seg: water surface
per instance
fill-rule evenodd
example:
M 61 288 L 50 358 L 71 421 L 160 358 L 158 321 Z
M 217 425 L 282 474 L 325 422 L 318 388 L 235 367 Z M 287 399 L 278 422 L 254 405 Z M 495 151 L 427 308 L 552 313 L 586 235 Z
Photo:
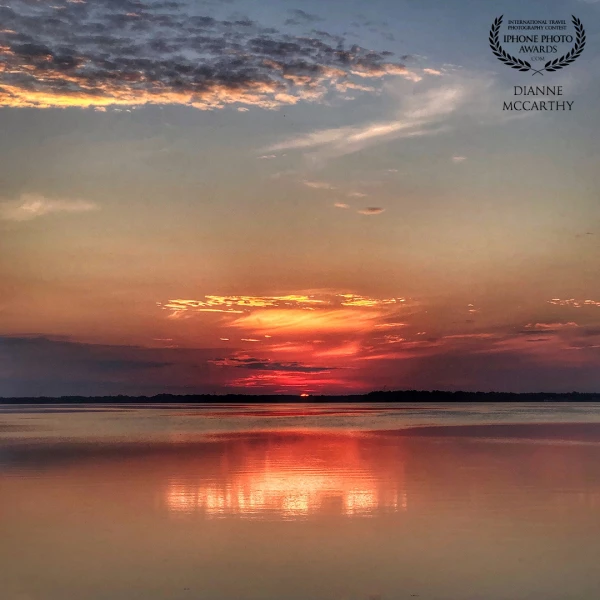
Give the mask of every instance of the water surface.
M 0 598 L 10 600 L 303 599 L 385 599 L 417 597 L 427 599 L 597 599 L 600 595 L 600 405 L 385 405 L 153 406 L 53 406 L 0 406 Z

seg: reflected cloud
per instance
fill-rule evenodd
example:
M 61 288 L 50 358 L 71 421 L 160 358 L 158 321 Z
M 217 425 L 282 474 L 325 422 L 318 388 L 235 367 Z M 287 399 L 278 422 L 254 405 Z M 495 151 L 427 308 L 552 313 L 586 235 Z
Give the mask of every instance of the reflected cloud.
M 201 513 L 208 517 L 238 516 L 244 518 L 296 519 L 321 514 L 339 514 L 348 517 L 367 517 L 379 512 L 395 512 L 407 509 L 407 499 L 404 487 L 404 468 L 400 446 L 381 448 L 382 455 L 364 454 L 365 442 L 358 436 L 304 435 L 260 437 L 253 442 L 236 441 L 226 446 L 217 477 L 202 481 L 170 481 L 165 492 L 165 504 L 169 511 L 176 513 Z M 381 476 L 381 470 L 393 466 L 394 474 L 389 480 Z

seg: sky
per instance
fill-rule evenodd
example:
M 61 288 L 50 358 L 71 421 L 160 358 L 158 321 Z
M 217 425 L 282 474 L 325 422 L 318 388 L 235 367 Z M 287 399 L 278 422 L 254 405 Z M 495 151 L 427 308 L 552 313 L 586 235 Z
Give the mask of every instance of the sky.
M 600 391 L 600 2 L 566 0 L 477 2 L 469 0 L 276 1 L 90 0 L 5 0 L 0 12 L 0 396 L 227 393 L 357 394 L 382 389 L 425 389 L 533 392 Z M 572 35 L 571 14 L 581 19 L 587 37 L 582 54 L 565 69 L 533 75 L 507 67 L 495 57 L 487 43 L 491 25 L 501 14 L 508 19 L 565 19 Z M 515 100 L 514 85 L 561 86 L 571 111 L 506 111 L 502 103 Z

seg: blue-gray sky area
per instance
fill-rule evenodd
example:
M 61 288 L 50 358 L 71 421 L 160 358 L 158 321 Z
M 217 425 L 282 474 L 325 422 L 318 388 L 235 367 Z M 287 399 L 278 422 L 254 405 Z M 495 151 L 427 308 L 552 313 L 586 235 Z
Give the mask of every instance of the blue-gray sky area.
M 384 388 L 540 391 L 600 391 L 600 2 L 573 1 L 294 1 L 8 0 L 0 9 L 0 395 L 211 393 L 357 393 Z M 502 14 L 504 35 L 509 19 L 566 20 L 568 34 L 576 35 L 570 17 L 576 15 L 585 28 L 585 48 L 574 62 L 552 73 L 519 72 L 496 59 L 487 41 L 493 21 Z M 570 110 L 504 110 L 504 101 L 572 101 Z M 515 86 L 561 86 L 561 97 L 515 97 Z M 565 42 L 551 58 L 574 47 Z

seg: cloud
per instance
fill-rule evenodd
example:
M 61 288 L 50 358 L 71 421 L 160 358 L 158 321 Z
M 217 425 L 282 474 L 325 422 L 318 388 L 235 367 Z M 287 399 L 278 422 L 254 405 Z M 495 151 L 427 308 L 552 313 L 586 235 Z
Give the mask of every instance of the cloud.
M 415 302 L 399 297 L 373 297 L 352 293 L 340 293 L 327 290 L 277 296 L 207 296 L 199 300 L 173 300 L 163 303 L 159 303 L 159 307 L 168 312 L 167 317 L 171 319 L 200 318 L 207 317 L 206 310 L 224 313 L 211 320 L 219 329 L 218 335 L 237 347 L 249 347 L 244 342 L 254 341 L 252 352 L 264 359 L 278 363 L 300 362 L 305 365 L 314 365 L 314 360 L 319 357 L 327 357 L 327 363 L 342 356 L 348 356 L 350 348 L 353 356 L 360 348 L 359 338 L 369 336 L 381 322 L 399 323 L 395 316 L 401 314 L 406 318 Z
M 113 394 L 123 393 L 142 394 L 154 394 L 162 392 L 180 392 L 216 391 L 216 381 L 223 382 L 222 375 L 212 373 L 209 361 L 222 353 L 222 349 L 185 349 L 168 347 L 154 348 L 128 346 L 82 343 L 65 339 L 23 335 L 19 336 L 0 336 L 0 355 L 6 360 L 0 360 L 0 379 L 0 393 L 4 396 L 43 396 Z
M 323 390 L 336 387 L 403 386 L 416 381 L 426 388 L 440 383 L 473 389 L 485 383 L 496 365 L 508 362 L 519 366 L 518 374 L 524 374 L 531 367 L 549 373 L 558 368 L 565 372 L 570 369 L 588 373 L 597 365 L 600 329 L 589 321 L 578 325 L 571 319 L 555 321 L 531 317 L 520 327 L 510 324 L 484 329 L 459 325 L 441 329 L 435 313 L 427 317 L 424 305 L 408 298 L 377 297 L 347 292 L 317 290 L 281 296 L 210 297 L 212 306 L 224 305 L 227 309 L 244 313 L 223 315 L 216 322 L 237 352 L 210 364 L 236 368 L 232 371 L 248 373 L 235 381 L 266 389 L 290 389 L 307 386 Z M 205 297 L 199 300 L 165 304 L 165 308 L 178 306 L 190 317 L 209 302 Z M 252 346 L 251 355 L 242 352 L 240 338 L 262 340 Z M 460 377 L 452 379 L 452 370 L 436 370 L 446 359 L 453 362 Z M 424 383 L 419 368 L 425 369 L 431 383 Z M 338 367 L 335 378 L 326 375 L 326 370 Z
M 343 209 L 348 209 L 349 207 L 349 205 L 344 203 L 335 203 L 334 206 L 335 207 Z
M 453 155 L 452 160 L 454 163 L 461 163 L 467 160 L 467 158 L 463 156 L 454 156 Z
M 575 308 L 589 307 L 593 306 L 600 307 L 600 301 L 591 299 L 579 300 L 573 298 L 567 299 L 554 298 L 550 300 L 547 303 L 559 306 L 567 306 Z
M 554 330 L 562 329 L 563 328 L 578 327 L 578 324 L 574 322 L 568 322 L 566 323 L 532 323 L 525 325 L 524 329 L 537 331 Z
M 316 292 L 318 293 L 302 293 L 274 296 L 253 296 L 249 295 L 229 296 L 207 295 L 200 299 L 171 299 L 166 302 L 157 302 L 157 306 L 161 309 L 169 312 L 171 316 L 180 314 L 210 312 L 241 314 L 247 314 L 260 309 L 264 318 L 264 310 L 293 311 L 300 313 L 304 311 L 327 311 L 347 307 L 371 307 L 407 306 L 406 298 L 376 298 L 349 293 Z
M 295 135 L 269 145 L 264 151 L 271 152 L 286 150 L 304 151 L 305 157 L 315 165 L 321 165 L 327 160 L 358 152 L 370 147 L 395 140 L 437 135 L 451 130 L 466 120 L 476 120 L 480 122 L 500 122 L 516 117 L 498 113 L 495 103 L 494 80 L 490 75 L 461 72 L 454 74 L 421 82 L 398 81 L 388 84 L 385 90 L 396 107 L 389 118 L 355 125 L 347 125 L 335 128 L 320 129 Z M 391 168 L 388 172 L 398 172 Z
M 467 87 L 458 85 L 447 85 L 434 88 L 404 99 L 404 106 L 393 120 L 374 122 L 359 126 L 348 126 L 331 129 L 324 129 L 293 137 L 269 146 L 264 152 L 273 152 L 290 149 L 314 151 L 313 158 L 317 161 L 353 153 L 375 144 L 394 139 L 431 135 L 448 130 L 440 122 L 465 102 L 467 95 Z
M 356 334 L 362 331 L 370 331 L 375 323 L 380 319 L 381 314 L 378 310 L 368 311 L 356 311 L 338 309 L 315 311 L 305 311 L 298 309 L 280 309 L 257 312 L 240 317 L 231 323 L 230 327 L 250 332 L 255 335 L 261 335 L 268 334 L 272 336 L 317 335 L 328 333 Z
M 317 22 L 322 21 L 322 18 L 317 15 L 312 14 L 304 11 L 300 9 L 294 9 L 289 11 L 293 16 L 292 18 L 286 20 L 286 25 L 304 25 Z
M 317 101 L 332 93 L 347 89 L 368 90 L 358 82 L 367 78 L 372 80 L 394 75 L 414 80 L 418 76 L 399 62 L 389 62 L 390 52 L 375 52 L 337 38 L 298 36 L 261 25 L 245 17 L 223 20 L 196 14 L 193 6 L 178 2 L 147 2 L 103 0 L 86 3 L 57 0 L 52 4 L 16 0 L 9 6 L 0 6 L 0 20 L 4 28 L 0 33 L 1 73 L 0 106 L 33 107 L 88 107 L 97 108 L 151 104 L 182 104 L 201 109 L 221 108 L 229 104 L 274 108 L 303 101 Z M 301 10 L 294 10 L 292 22 L 311 23 L 319 18 Z
M 278 362 L 267 359 L 248 357 L 239 357 L 234 356 L 226 358 L 219 358 L 208 362 L 217 366 L 239 368 L 266 371 L 275 371 L 305 373 L 326 373 L 337 367 L 318 366 L 306 365 L 296 361 L 286 362 Z
M 216 312 L 241 314 L 250 310 L 260 308 L 305 308 L 312 309 L 316 307 L 329 305 L 329 299 L 317 298 L 313 295 L 292 294 L 279 296 L 253 296 L 247 295 L 233 296 L 206 295 L 203 300 L 193 299 L 171 299 L 164 303 L 156 303 L 159 307 L 170 312 L 171 316 L 191 312 Z
M 336 188 L 335 186 L 326 182 L 307 181 L 303 181 L 303 184 L 308 187 L 316 189 L 335 190 Z
M 366 207 L 368 208 L 361 209 L 357 211 L 359 213 L 365 215 L 376 215 L 381 214 L 385 210 L 384 208 L 376 207 Z
M 0 202 L 0 218 L 5 220 L 16 221 L 27 221 L 42 216 L 57 212 L 76 213 L 93 211 L 99 209 L 98 205 L 88 201 L 80 200 L 56 199 L 50 199 L 41 195 L 33 194 L 22 194 L 18 200 Z

